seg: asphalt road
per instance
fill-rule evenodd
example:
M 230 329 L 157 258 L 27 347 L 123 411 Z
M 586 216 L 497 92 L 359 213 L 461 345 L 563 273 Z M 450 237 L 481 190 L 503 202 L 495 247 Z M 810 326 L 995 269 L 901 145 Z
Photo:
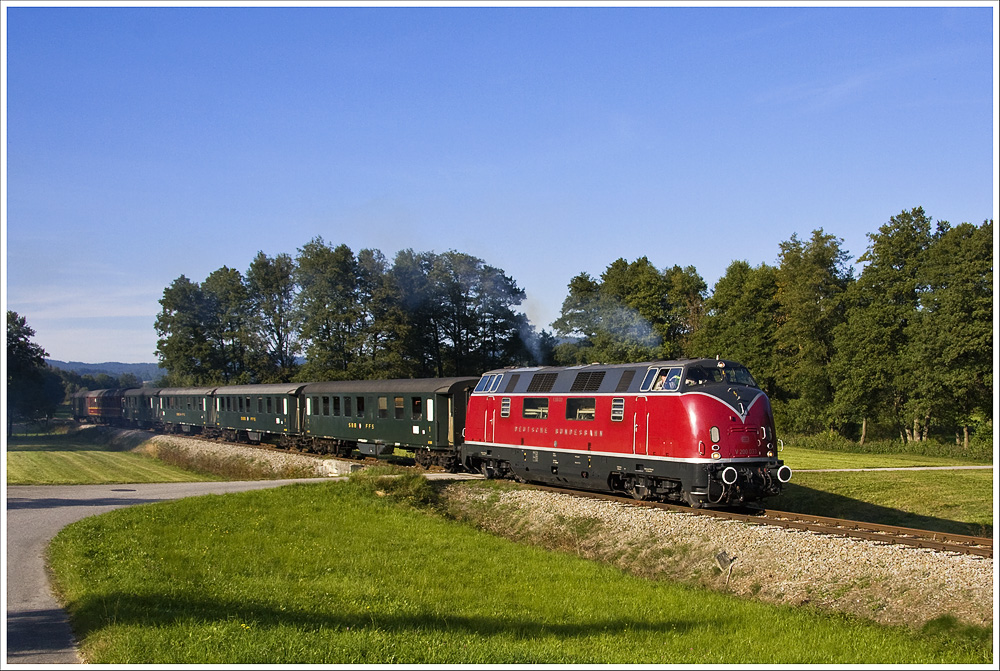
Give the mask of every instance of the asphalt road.
M 211 494 L 220 494 L 275 487 L 296 482 L 325 482 L 335 478 L 240 482 L 63 486 L 7 486 L 6 543 L 7 584 L 6 589 L 7 625 L 6 662 L 37 665 L 81 663 L 67 615 L 53 596 L 46 573 L 44 555 L 48 543 L 65 526 L 86 517 L 133 505 Z

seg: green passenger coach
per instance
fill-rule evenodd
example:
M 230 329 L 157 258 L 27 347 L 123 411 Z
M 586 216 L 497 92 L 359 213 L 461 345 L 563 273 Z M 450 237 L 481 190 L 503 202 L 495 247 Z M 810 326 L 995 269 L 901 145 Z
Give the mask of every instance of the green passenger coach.
M 426 465 L 434 465 L 439 460 L 435 452 L 440 448 L 454 446 L 461 443 L 468 397 L 479 378 L 450 378 L 323 382 L 308 384 L 301 391 L 305 406 L 302 435 L 311 439 L 317 451 L 337 454 L 356 449 L 367 455 L 388 454 L 396 447 L 415 451 L 417 462 Z
M 306 385 L 300 384 L 275 384 L 220 387 L 215 390 L 212 424 L 217 432 L 228 440 L 246 441 L 252 443 L 267 442 L 270 436 L 279 436 L 279 444 L 286 441 L 281 439 L 300 433 L 302 409 L 298 391 Z

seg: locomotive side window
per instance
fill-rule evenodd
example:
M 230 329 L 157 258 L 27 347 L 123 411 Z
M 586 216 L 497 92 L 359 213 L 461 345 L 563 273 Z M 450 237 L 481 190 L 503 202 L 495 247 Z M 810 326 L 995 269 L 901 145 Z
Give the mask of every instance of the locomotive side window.
M 651 387 L 659 369 L 655 368 L 650 368 L 647 373 L 642 382 L 640 386 L 640 391 L 648 391 Z
M 492 383 L 489 388 L 489 392 L 491 393 L 495 392 L 498 388 L 502 380 L 503 376 L 501 375 L 497 375 Z
M 625 398 L 613 398 L 612 403 L 611 421 L 623 421 L 624 417 Z
M 548 416 L 549 398 L 525 398 L 523 401 L 522 416 L 527 419 L 547 419 Z
M 680 380 L 682 369 L 681 367 L 665 368 L 660 370 L 653 384 L 652 390 L 657 391 L 675 391 L 679 389 L 680 385 Z
M 491 375 L 486 375 L 481 378 L 474 391 L 477 392 L 482 392 L 486 390 L 491 384 L 495 376 Z
M 576 420 L 591 421 L 595 419 L 596 405 L 596 398 L 568 398 L 566 408 L 566 419 L 571 420 Z
M 508 396 L 502 399 L 501 406 L 501 417 L 506 418 L 510 416 L 510 412 L 511 400 Z

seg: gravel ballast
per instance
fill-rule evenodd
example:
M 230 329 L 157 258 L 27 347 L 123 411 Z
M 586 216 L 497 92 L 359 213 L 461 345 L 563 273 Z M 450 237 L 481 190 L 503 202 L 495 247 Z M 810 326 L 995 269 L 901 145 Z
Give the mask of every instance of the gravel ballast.
M 585 557 L 614 563 L 622 568 L 650 578 L 673 580 L 774 603 L 850 613 L 882 623 L 916 626 L 947 615 L 967 624 L 992 627 L 994 607 L 994 559 L 839 537 L 641 507 L 532 490 L 503 490 L 451 486 L 449 496 L 470 511 L 467 516 L 486 530 L 518 540 L 527 540 L 574 552 Z M 717 556 L 724 551 L 726 558 L 737 557 L 728 569 Z

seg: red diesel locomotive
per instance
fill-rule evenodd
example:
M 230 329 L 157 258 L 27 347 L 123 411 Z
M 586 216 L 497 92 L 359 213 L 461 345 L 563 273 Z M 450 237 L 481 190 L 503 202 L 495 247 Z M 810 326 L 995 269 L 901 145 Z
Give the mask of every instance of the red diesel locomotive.
M 639 499 L 686 502 L 694 507 L 745 503 L 778 494 L 792 472 L 776 455 L 778 450 L 770 401 L 743 365 L 727 360 L 697 359 L 632 364 L 526 368 L 495 370 L 483 375 L 469 400 L 461 458 L 465 467 L 487 475 L 575 488 L 622 492 Z

